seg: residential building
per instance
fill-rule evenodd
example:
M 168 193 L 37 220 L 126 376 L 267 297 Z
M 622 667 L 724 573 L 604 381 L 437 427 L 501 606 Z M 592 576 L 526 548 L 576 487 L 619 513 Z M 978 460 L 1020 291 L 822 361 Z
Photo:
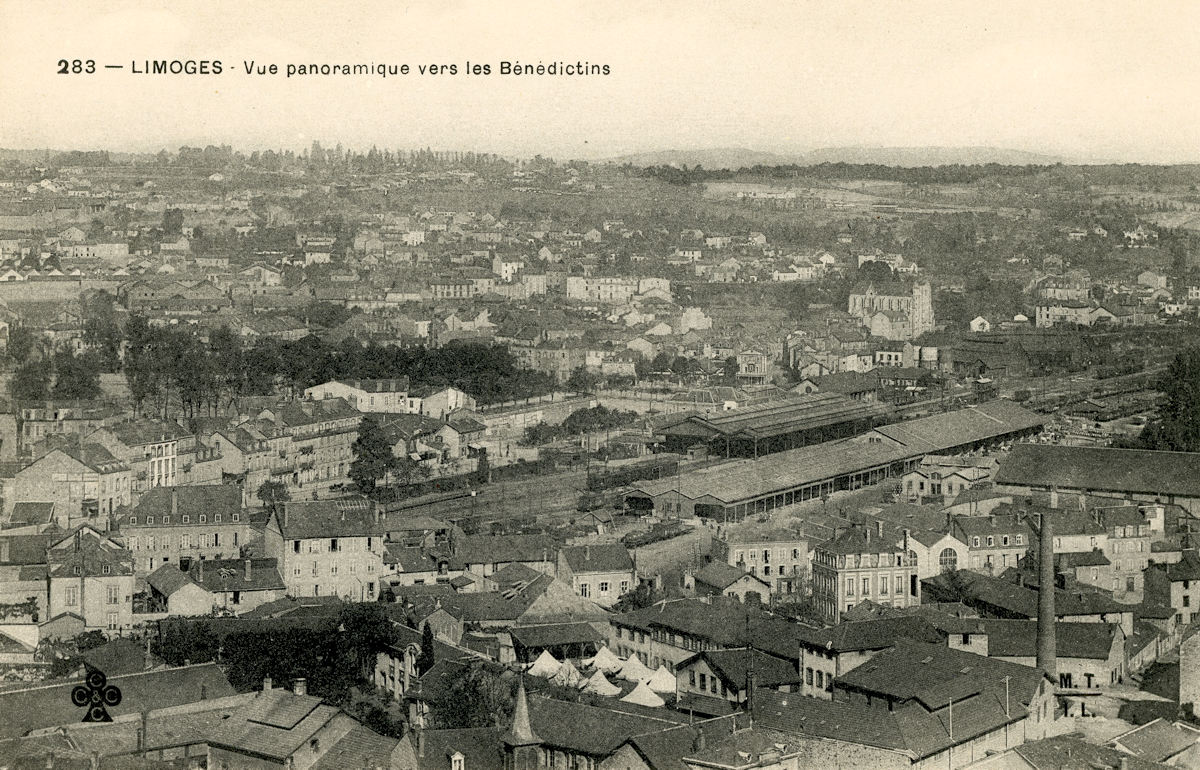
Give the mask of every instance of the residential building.
M 157 487 L 144 494 L 133 509 L 117 521 L 121 536 L 132 557 L 137 575 L 143 576 L 155 571 L 164 564 L 174 564 L 186 573 L 192 562 L 205 559 L 236 559 L 253 536 L 249 517 L 242 508 L 242 490 L 236 485 L 203 485 L 178 487 Z
M 360 601 L 376 600 L 383 573 L 384 529 L 372 504 L 360 497 L 334 500 L 285 503 L 271 514 L 264 534 L 266 555 L 278 560 L 279 568 L 289 596 L 337 596 Z
M 130 554 L 119 542 L 89 525 L 82 525 L 50 546 L 47 551 L 48 618 L 52 620 L 65 612 L 82 618 L 85 630 L 99 630 L 112 634 L 127 632 L 133 627 L 133 598 L 135 577 Z
M 51 450 L 16 472 L 4 495 L 4 504 L 7 513 L 19 502 L 38 502 L 53 503 L 58 516 L 66 518 L 66 526 L 87 522 L 101 529 L 108 529 L 110 518 L 118 508 L 132 504 L 133 474 L 129 466 L 117 458 L 100 444 L 85 443 Z
M 559 549 L 557 559 L 557 577 L 568 584 L 582 597 L 590 599 L 600 606 L 610 607 L 623 595 L 637 585 L 637 575 L 633 560 L 625 546 L 619 543 L 563 547 Z
M 817 609 L 828 624 L 840 623 L 842 614 L 867 598 L 883 606 L 906 607 L 921 602 L 917 568 L 907 546 L 907 538 L 882 521 L 876 521 L 874 526 L 853 526 L 815 547 L 812 560 L 812 590 Z
M 323 400 L 327 398 L 340 398 L 355 407 L 359 412 L 370 413 L 407 413 L 409 408 L 407 378 L 392 379 L 350 380 L 333 380 L 304 390 L 304 397 L 309 400 Z
M 806 593 L 810 576 L 810 554 L 807 539 L 790 530 L 778 529 L 766 530 L 740 527 L 736 528 L 719 528 L 712 542 L 712 551 L 714 559 L 739 569 L 761 579 L 769 584 L 774 594 L 785 594 Z

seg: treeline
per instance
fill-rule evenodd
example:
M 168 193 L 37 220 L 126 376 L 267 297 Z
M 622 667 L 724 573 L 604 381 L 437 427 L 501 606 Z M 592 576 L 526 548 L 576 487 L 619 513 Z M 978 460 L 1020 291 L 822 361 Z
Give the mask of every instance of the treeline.
M 875 164 L 828 163 L 813 165 L 784 165 L 743 167 L 737 171 L 726 169 L 707 170 L 698 165 L 690 169 L 686 166 L 658 165 L 640 169 L 640 176 L 658 179 L 670 184 L 685 185 L 730 179 L 739 174 L 785 178 L 799 177 L 828 180 L 858 180 L 867 179 L 900 182 L 908 184 L 937 184 L 972 183 L 983 179 L 1001 177 L 1032 176 L 1056 168 L 1048 165 L 1007 165 L 992 163 L 977 165 L 954 164 L 937 166 L 904 167 Z
M 225 326 L 210 333 L 207 343 L 188 329 L 151 326 L 140 314 L 129 318 L 124 332 L 127 342 L 124 370 L 136 411 L 143 412 L 148 406 L 165 419 L 176 404 L 188 418 L 226 406 L 245 396 L 268 395 L 282 390 L 294 394 L 319 383 L 337 379 L 410 378 L 410 388 L 454 386 L 473 396 L 483 405 L 552 392 L 555 384 L 549 375 L 517 368 L 506 346 L 453 342 L 439 348 L 364 345 L 350 338 L 334 345 L 312 334 L 294 342 L 263 337 L 248 347 Z
M 612 409 L 600 405 L 574 411 L 560 425 L 550 425 L 543 422 L 526 428 L 522 443 L 528 446 L 533 446 L 548 443 L 555 440 L 597 431 L 624 427 L 637 420 L 638 416 L 635 412 Z

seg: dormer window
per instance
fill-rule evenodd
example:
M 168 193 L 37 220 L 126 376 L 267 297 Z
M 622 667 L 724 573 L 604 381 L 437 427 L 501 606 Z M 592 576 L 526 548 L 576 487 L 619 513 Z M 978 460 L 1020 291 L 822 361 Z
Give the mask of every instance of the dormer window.
M 465 765 L 464 756 L 457 752 L 451 756 L 451 770 L 464 770 Z
M 165 524 L 169 524 L 170 520 L 169 516 L 164 515 L 162 519 L 162 523 Z
M 130 516 L 129 518 L 129 522 L 127 522 L 131 525 L 135 525 L 136 523 L 136 516 Z
M 222 515 L 218 513 L 219 514 L 214 514 L 214 523 L 221 523 L 222 519 Z
M 149 515 L 146 518 L 145 523 L 148 524 L 153 524 L 154 522 L 154 517 Z
M 74 575 L 80 575 L 81 573 L 81 567 L 77 565 L 78 566 L 74 566 L 73 571 Z
M 240 520 L 240 514 L 236 513 L 235 513 L 231 515 L 231 517 L 233 522 L 239 522 Z
M 186 514 L 182 515 L 182 523 L 186 524 L 190 523 L 190 515 Z
M 203 524 L 207 522 L 207 516 L 204 514 L 200 514 L 199 517 L 199 523 Z
M 102 573 L 107 575 L 111 573 L 111 569 L 110 565 L 103 565 L 102 569 Z

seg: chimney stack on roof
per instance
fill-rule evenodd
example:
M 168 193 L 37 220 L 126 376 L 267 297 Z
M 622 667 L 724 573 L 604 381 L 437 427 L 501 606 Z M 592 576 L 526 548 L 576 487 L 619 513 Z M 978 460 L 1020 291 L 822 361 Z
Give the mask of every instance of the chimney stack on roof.
M 178 505 L 177 492 L 176 488 L 172 487 L 171 492 L 171 514 L 176 516 L 178 509 Z
M 246 582 L 250 582 L 252 578 L 252 568 L 251 559 L 247 558 L 244 563 L 245 564 L 244 575 L 244 579 Z
M 307 686 L 306 679 L 301 677 L 302 678 L 296 678 L 293 683 L 293 693 L 299 696 L 303 696 L 307 695 Z
M 273 685 L 272 678 L 268 676 L 263 678 L 263 684 L 262 688 L 264 692 L 271 690 Z

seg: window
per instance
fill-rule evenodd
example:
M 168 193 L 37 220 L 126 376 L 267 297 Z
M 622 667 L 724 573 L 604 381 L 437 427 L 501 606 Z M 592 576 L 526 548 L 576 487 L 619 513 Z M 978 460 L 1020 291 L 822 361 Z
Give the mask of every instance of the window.
M 107 616 L 107 626 L 108 630 L 116 630 L 118 627 L 118 614 L 113 612 L 109 612 Z
M 113 605 L 118 604 L 119 590 L 117 586 L 106 586 L 106 604 Z
M 581 583 L 579 586 L 580 596 L 585 598 L 590 597 L 590 585 L 587 583 Z
M 870 593 L 870 578 L 862 578 L 862 595 L 867 597 Z
M 66 588 L 64 600 L 66 606 L 77 606 L 78 602 L 78 586 L 68 586 Z
M 111 566 L 106 564 L 102 566 L 102 573 L 107 575 L 111 573 Z
M 131 516 L 130 515 L 128 524 L 135 525 L 136 523 L 136 516 Z
M 707 690 L 707 675 L 704 673 L 699 673 L 699 689 L 702 691 Z
M 946 547 L 939 555 L 939 566 L 943 572 L 957 569 L 957 554 L 953 548 Z
M 183 515 L 182 516 L 182 523 L 186 524 L 190 523 L 190 515 L 186 514 L 185 514 Z
M 162 518 L 162 523 L 165 524 L 169 524 L 170 522 L 170 517 L 166 515 L 165 514 Z
M 1183 599 L 1183 607 L 1190 607 L 1190 596 L 1184 594 Z M 1114 580 L 1114 585 L 1116 582 Z
M 199 523 L 203 524 L 208 522 L 207 521 L 207 515 L 205 514 L 200 514 L 199 517 Z
M 234 512 L 231 516 L 232 521 L 235 522 L 239 522 L 240 520 L 240 514 Z
M 293 553 L 300 553 L 301 549 L 301 544 L 299 540 L 295 540 L 293 543 Z
M 988 547 L 992 547 L 996 544 L 995 543 L 994 537 L 989 535 L 988 537 L 987 535 L 987 545 Z
M 300 576 L 301 572 L 301 568 L 297 566 L 293 568 L 293 576 Z
M 154 517 L 148 515 L 146 518 L 145 523 L 148 524 L 153 524 L 154 522 Z
M 977 536 L 973 538 L 972 543 L 972 547 L 979 548 L 981 544 L 981 539 Z
M 627 592 L 629 587 L 629 582 L 624 580 L 620 582 L 620 593 L 623 594 Z
M 764 565 L 763 570 L 763 575 L 766 576 L 770 576 L 771 572 L 771 567 L 768 565 Z
M 854 578 L 846 578 L 846 596 L 854 596 Z
M 1001 539 L 1001 543 L 1004 547 L 1009 545 L 1009 541 L 1010 539 L 1008 535 L 1003 535 Z
M 139 546 L 138 537 L 134 536 L 129 539 L 129 546 L 130 550 L 138 550 Z
M 888 592 L 888 580 L 887 576 L 880 576 L 879 581 L 879 591 L 881 595 L 886 595 Z
M 338 573 L 338 565 L 334 564 L 336 565 L 331 565 L 330 570 L 331 577 L 332 576 L 336 576 Z
M 338 538 L 331 538 L 330 541 L 330 546 L 329 550 L 331 553 L 338 552 L 339 548 Z
M 691 669 L 690 668 L 689 672 L 689 685 L 694 687 L 696 684 L 696 674 L 695 670 Z
M 609 590 L 609 586 L 610 584 L 606 581 L 601 581 L 599 584 L 599 590 L 600 594 L 607 594 Z
M 222 514 L 218 513 L 217 513 L 215 514 L 214 515 L 214 523 L 221 523 L 222 521 Z
M 1015 545 L 1024 545 L 1024 538 L 1023 534 L 1017 534 L 1013 537 L 1015 537 Z

